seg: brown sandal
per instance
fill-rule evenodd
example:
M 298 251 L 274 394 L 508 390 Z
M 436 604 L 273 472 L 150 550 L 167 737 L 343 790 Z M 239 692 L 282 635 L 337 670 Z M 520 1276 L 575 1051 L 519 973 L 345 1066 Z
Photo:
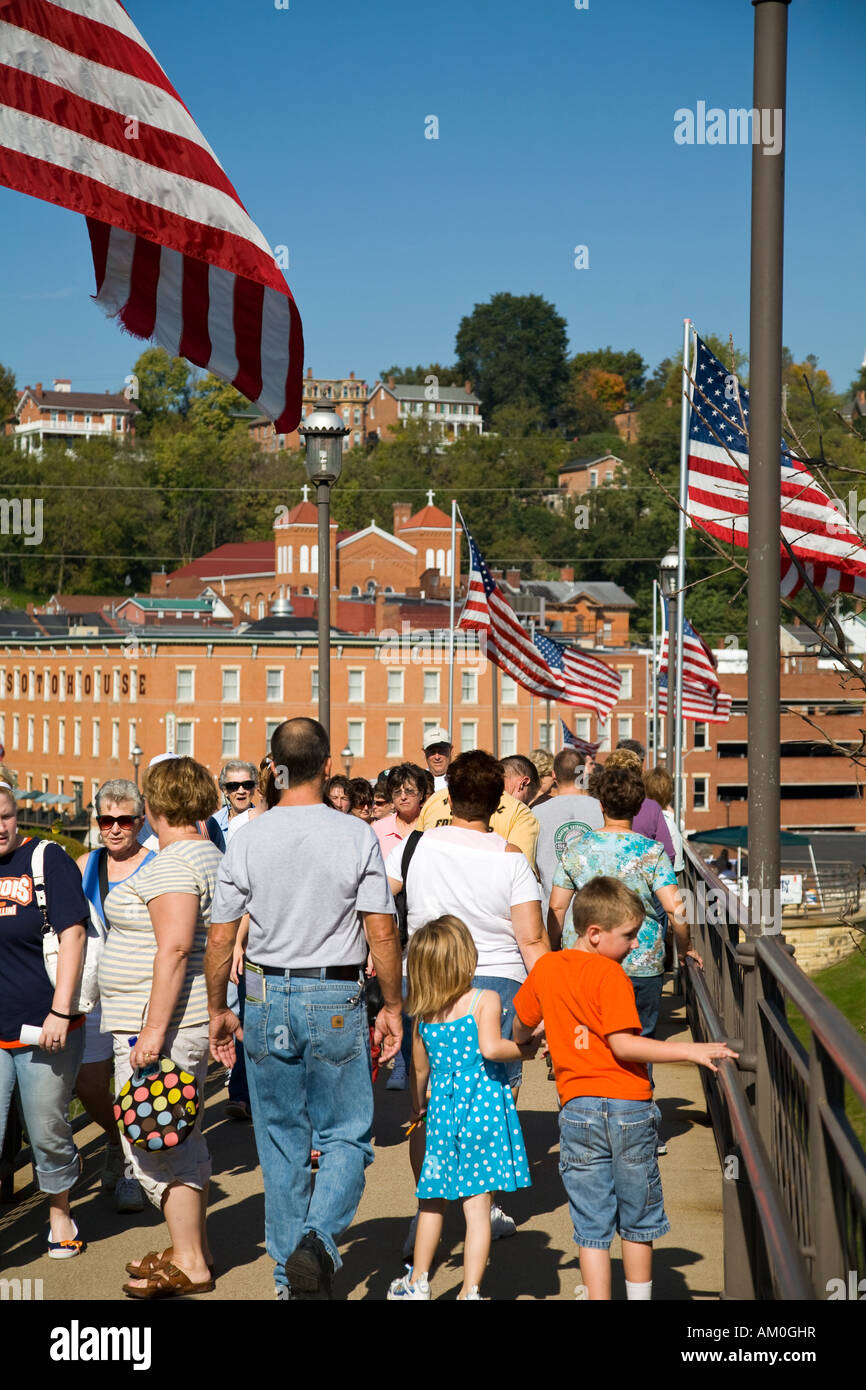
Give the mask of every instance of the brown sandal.
M 134 1288 L 127 1284 L 122 1285 L 123 1290 L 128 1296 L 142 1300 L 148 1300 L 211 1292 L 215 1287 L 214 1279 L 210 1278 L 203 1283 L 193 1284 L 185 1273 L 171 1262 L 161 1265 L 148 1276 L 146 1284 L 140 1288 Z
M 171 1261 L 173 1254 L 173 1247 L 169 1246 L 160 1254 L 156 1251 L 149 1251 L 138 1263 L 128 1262 L 125 1267 L 126 1272 L 135 1278 L 146 1278 L 155 1273 L 157 1269 Z M 214 1263 L 209 1263 L 208 1268 L 213 1277 L 215 1268 Z

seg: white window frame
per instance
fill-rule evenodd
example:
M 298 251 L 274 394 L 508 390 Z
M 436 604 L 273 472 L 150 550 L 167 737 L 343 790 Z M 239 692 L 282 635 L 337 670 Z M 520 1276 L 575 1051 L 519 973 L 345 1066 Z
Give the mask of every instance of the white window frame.
M 708 721 L 693 721 L 693 749 L 701 751 L 706 751 L 710 749 L 710 726 Z M 698 730 L 703 730 L 703 741 L 698 743 Z
M 284 668 L 280 667 L 266 667 L 266 690 L 265 694 L 266 702 L 275 702 L 282 703 L 284 699 Z M 277 677 L 277 683 L 278 689 L 273 693 L 270 687 L 272 677 Z
M 63 716 L 58 718 L 57 743 L 57 751 L 58 755 L 64 755 L 66 751 L 66 720 Z
M 195 699 L 195 667 L 178 667 L 176 670 L 176 691 L 175 702 L 178 704 L 185 704 L 194 703 Z M 187 695 L 182 693 L 182 677 L 189 677 L 189 694 Z
M 478 704 L 478 671 L 463 669 L 461 672 L 461 703 L 468 704 Z
M 101 730 L 99 717 L 92 720 L 91 756 L 96 757 L 100 755 L 100 744 Z
M 403 756 L 404 723 L 403 719 L 387 719 L 386 724 L 386 759 L 396 758 L 402 760 Z
M 365 756 L 365 719 L 349 719 L 347 723 L 347 746 L 355 758 Z
M 423 673 L 423 703 L 440 704 L 441 672 L 437 669 L 425 669 Z M 430 683 L 433 693 L 428 694 L 428 683 Z
M 618 699 L 626 701 L 633 699 L 633 666 L 617 666 L 617 670 L 622 678 L 622 683 L 620 689 Z
M 477 749 L 478 725 L 478 720 L 460 720 L 460 752 L 474 751 Z
M 235 704 L 240 702 L 240 677 L 241 673 L 239 667 L 223 667 L 221 671 L 221 681 L 222 703 L 227 704 Z M 227 678 L 235 678 L 234 683 L 235 691 L 234 695 L 227 690 Z
M 622 716 L 617 715 L 617 741 L 632 738 L 633 718 L 630 714 Z
M 347 668 L 347 703 L 364 703 L 365 697 L 365 672 L 363 668 Z
M 34 752 L 35 748 L 35 717 L 32 715 L 27 715 L 27 735 L 26 752 Z
M 120 718 L 113 718 L 111 722 L 111 735 L 112 739 L 111 756 L 114 759 L 119 759 L 120 755 Z
M 81 756 L 81 748 L 82 718 L 75 718 L 73 722 L 73 756 Z
M 518 701 L 518 689 L 517 682 L 511 676 L 503 672 L 500 675 L 500 694 L 502 704 L 516 704 Z
M 387 673 L 387 703 L 395 703 L 402 704 L 404 699 L 405 673 L 402 668 L 388 668 Z
M 236 718 L 221 720 L 221 760 L 238 757 L 240 746 L 240 720 Z
M 311 685 L 311 694 L 310 696 L 311 702 L 317 703 L 319 696 L 319 674 L 318 667 L 310 667 Z
M 694 775 L 692 781 L 692 809 L 695 811 L 704 811 L 709 809 L 709 775 Z M 701 805 L 698 800 L 699 788 L 702 799 Z
M 45 755 L 50 753 L 50 717 L 43 715 L 42 722 L 42 753 Z
M 195 721 L 177 719 L 175 733 L 175 752 L 180 756 L 195 757 Z M 188 748 L 183 749 L 181 745 L 188 737 Z
M 500 728 L 500 749 L 502 757 L 515 756 L 518 752 L 518 726 L 517 721 L 508 720 L 502 722 Z

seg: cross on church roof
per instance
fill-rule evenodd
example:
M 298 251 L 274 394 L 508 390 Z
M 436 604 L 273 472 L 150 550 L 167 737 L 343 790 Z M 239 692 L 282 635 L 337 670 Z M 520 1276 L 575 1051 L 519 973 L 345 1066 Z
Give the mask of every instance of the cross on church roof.
M 305 502 L 308 500 L 309 486 L 308 484 L 303 484 L 302 489 L 303 501 Z
M 427 491 L 427 499 L 428 505 L 433 505 L 434 493 L 432 488 Z

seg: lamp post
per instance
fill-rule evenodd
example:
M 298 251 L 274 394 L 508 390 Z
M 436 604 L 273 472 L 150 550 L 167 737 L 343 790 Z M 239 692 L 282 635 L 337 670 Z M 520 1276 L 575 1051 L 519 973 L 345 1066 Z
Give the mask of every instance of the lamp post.
M 134 769 L 134 778 L 137 789 L 139 785 L 139 771 L 140 763 L 143 755 L 143 751 L 136 741 L 131 753 Z
M 306 449 L 305 466 L 308 478 L 315 487 L 318 513 L 318 705 L 319 721 L 330 736 L 330 488 L 341 476 L 343 440 L 350 431 L 326 399 L 321 398 L 312 413 L 299 427 L 299 435 L 304 436 Z
M 348 745 L 342 750 L 341 756 L 344 763 L 346 777 L 350 778 L 351 769 L 353 762 L 353 754 Z
M 673 545 L 661 560 L 659 570 L 659 583 L 665 602 L 668 644 L 667 679 L 667 701 L 665 755 L 667 772 L 675 777 L 674 760 L 675 730 L 675 700 L 677 657 L 677 647 L 674 597 L 677 590 L 678 568 L 678 551 Z

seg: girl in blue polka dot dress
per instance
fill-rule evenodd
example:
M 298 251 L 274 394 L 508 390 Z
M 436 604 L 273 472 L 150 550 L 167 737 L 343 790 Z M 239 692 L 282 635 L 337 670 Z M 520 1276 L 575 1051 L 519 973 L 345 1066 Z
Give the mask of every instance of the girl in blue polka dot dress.
M 467 927 L 457 918 L 446 914 L 411 936 L 407 962 L 409 990 L 406 1009 L 416 1019 L 413 1043 L 413 1120 L 426 1123 L 426 1152 L 417 1189 L 419 1211 L 412 1270 L 391 1285 L 387 1300 L 430 1300 L 429 1273 L 441 1234 L 446 1203 L 461 1200 L 466 1224 L 463 1285 L 457 1298 L 476 1300 L 489 1253 L 491 1193 L 530 1186 L 529 1166 L 514 1101 L 501 1063 L 535 1056 L 538 1040 L 519 1045 L 500 1036 L 501 999 L 494 991 L 471 989 L 478 956 Z

